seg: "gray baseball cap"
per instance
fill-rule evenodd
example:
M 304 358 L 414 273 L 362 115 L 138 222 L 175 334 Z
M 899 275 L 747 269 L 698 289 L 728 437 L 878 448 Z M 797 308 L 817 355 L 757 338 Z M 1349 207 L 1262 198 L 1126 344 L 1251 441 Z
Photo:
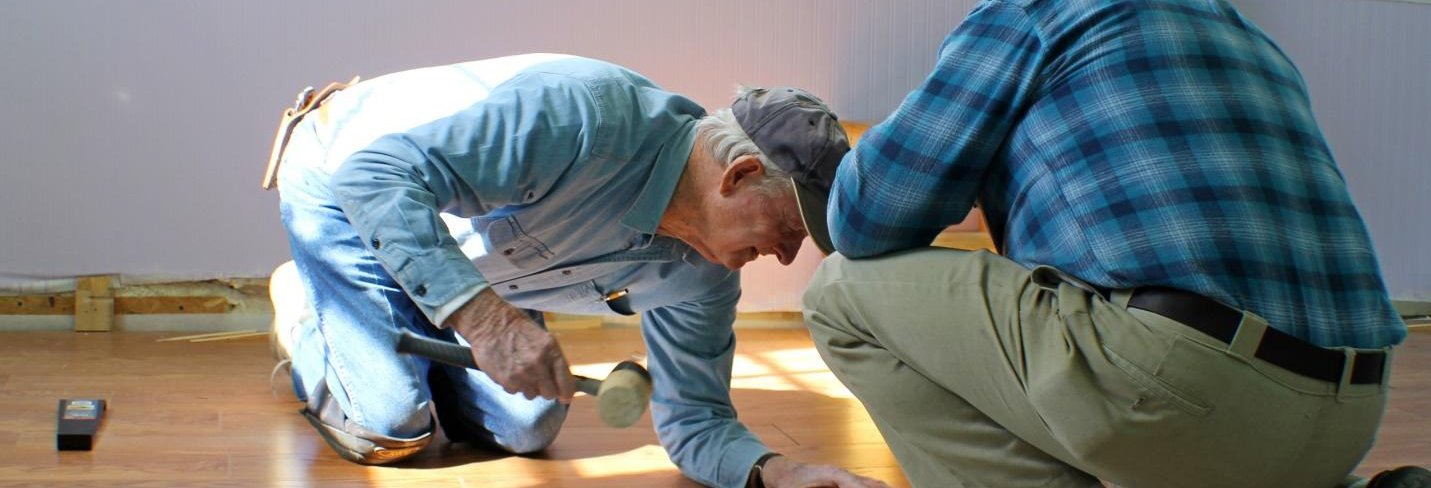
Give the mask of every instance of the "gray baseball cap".
M 808 233 L 821 252 L 827 255 L 834 252 L 826 220 L 826 208 L 832 183 L 839 163 L 850 148 L 847 135 L 835 116 L 818 97 L 806 91 L 792 87 L 752 88 L 735 100 L 731 108 L 738 123 L 760 150 L 774 163 L 791 177 L 802 218 Z

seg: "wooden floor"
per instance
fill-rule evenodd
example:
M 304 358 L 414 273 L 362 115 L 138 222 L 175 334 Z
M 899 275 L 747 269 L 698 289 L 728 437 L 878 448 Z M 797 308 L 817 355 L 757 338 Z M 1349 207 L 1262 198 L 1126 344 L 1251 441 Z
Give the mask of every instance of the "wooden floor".
M 0 333 L 0 461 L 0 485 L 129 486 L 323 486 L 588 487 L 684 487 L 697 485 L 681 477 L 657 444 L 648 419 L 621 431 L 600 426 L 590 398 L 579 397 L 557 442 L 538 457 L 497 456 L 439 440 L 415 462 L 398 467 L 363 467 L 341 460 L 326 447 L 299 416 L 286 380 L 279 380 L 277 395 L 270 392 L 268 377 L 272 363 L 265 338 L 215 342 L 156 342 L 164 333 Z M 823 365 L 803 330 L 741 330 L 733 395 L 742 419 L 771 447 L 803 460 L 837 464 L 897 486 L 908 486 L 886 446 L 860 406 Z M 1364 474 L 1390 466 L 1431 461 L 1431 333 L 1416 333 L 1399 349 L 1392 384 L 1392 399 L 1379 443 L 1359 471 Z M 616 362 L 639 352 L 641 341 L 632 328 L 558 331 L 578 373 L 602 375 Z M 57 399 L 96 396 L 110 401 L 110 411 L 92 452 L 56 452 L 54 432 Z

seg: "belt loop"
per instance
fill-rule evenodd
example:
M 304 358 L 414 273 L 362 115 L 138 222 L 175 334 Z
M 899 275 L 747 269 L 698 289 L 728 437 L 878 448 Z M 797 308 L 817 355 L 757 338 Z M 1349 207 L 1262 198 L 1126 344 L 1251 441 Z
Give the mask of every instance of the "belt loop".
M 1103 294 L 1098 291 L 1095 287 L 1075 276 L 1053 267 L 1048 267 L 1058 276 L 1061 281 L 1070 284 L 1092 296 L 1103 297 Z
M 1059 285 L 1062 281 L 1062 276 L 1055 268 L 1048 266 L 1038 266 L 1031 271 L 1030 277 L 1031 281 L 1044 290 L 1054 292 L 1058 291 Z
M 1354 368 L 1356 352 L 1353 348 L 1341 348 L 1344 358 L 1339 382 L 1337 386 L 1336 399 L 1338 403 L 1345 403 L 1345 394 L 1348 392 Z
M 1236 333 L 1229 344 L 1228 351 L 1232 354 L 1247 360 L 1253 359 L 1257 350 L 1268 327 L 1267 322 L 1255 314 L 1244 311 Z
M 1109 301 L 1114 305 L 1123 308 L 1127 308 L 1135 289 L 1115 289 L 1110 292 Z

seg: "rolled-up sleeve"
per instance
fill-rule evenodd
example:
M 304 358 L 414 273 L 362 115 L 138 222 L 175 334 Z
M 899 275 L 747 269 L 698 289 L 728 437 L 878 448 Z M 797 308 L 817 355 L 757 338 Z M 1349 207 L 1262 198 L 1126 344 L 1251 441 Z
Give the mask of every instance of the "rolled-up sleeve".
M 588 155 L 600 123 L 601 112 L 585 83 L 553 74 L 535 73 L 519 76 L 494 90 L 487 99 L 455 114 L 402 133 L 387 135 L 349 157 L 332 177 L 331 184 L 342 210 L 366 245 L 430 320 L 440 327 L 456 301 L 469 299 L 488 284 L 447 231 L 438 213 L 449 212 L 464 216 L 480 216 L 500 207 L 539 201 L 571 166 Z
M 735 305 L 740 296 L 739 273 L 732 273 L 703 298 L 658 308 L 645 312 L 642 326 L 654 388 L 651 409 L 659 439 L 673 461 L 687 477 L 709 486 L 724 487 L 742 487 L 754 462 L 769 449 L 738 420 L 729 394 L 735 347 L 735 337 L 732 326 L 735 318 Z

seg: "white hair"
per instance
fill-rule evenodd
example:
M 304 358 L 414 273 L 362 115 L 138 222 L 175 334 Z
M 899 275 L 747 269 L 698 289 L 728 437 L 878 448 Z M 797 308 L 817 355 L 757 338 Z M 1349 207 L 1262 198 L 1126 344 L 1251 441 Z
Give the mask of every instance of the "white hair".
M 757 188 L 771 194 L 786 190 L 794 190 L 788 182 L 789 175 L 770 160 L 750 138 L 740 125 L 729 107 L 709 114 L 698 121 L 696 128 L 696 137 L 708 154 L 723 168 L 728 167 L 735 159 L 748 154 L 755 154 L 763 166 L 765 171 L 765 178 Z M 742 86 L 738 92 L 738 96 L 754 89 Z

